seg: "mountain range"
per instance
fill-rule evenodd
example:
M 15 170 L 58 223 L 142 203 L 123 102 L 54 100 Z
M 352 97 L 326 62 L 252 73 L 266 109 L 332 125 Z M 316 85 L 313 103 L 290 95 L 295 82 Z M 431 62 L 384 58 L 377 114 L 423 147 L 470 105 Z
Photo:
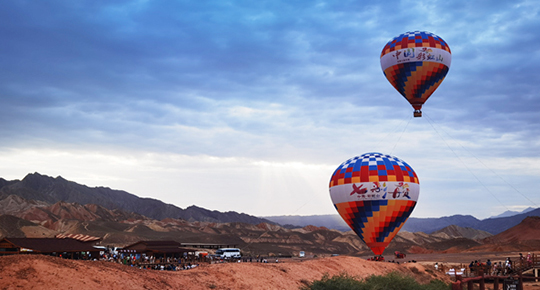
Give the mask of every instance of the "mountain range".
M 528 208 L 520 212 L 518 211 L 512 211 L 508 210 L 504 212 L 501 214 L 495 216 L 489 217 L 492 218 L 509 217 L 514 216 L 520 214 L 527 213 L 531 211 L 535 210 L 535 208 L 529 207 Z
M 202 243 L 235 244 L 249 254 L 260 254 L 291 255 L 301 250 L 311 255 L 338 254 L 364 255 L 371 252 L 355 233 L 346 228 L 342 231 L 330 228 L 340 220 L 338 216 L 311 216 L 311 224 L 302 226 L 292 225 L 307 221 L 310 217 L 273 217 L 261 218 L 233 212 L 221 212 L 208 210 L 193 206 L 183 209 L 154 199 L 140 198 L 127 192 L 101 187 L 92 188 L 58 177 L 54 178 L 33 172 L 21 180 L 8 181 L 0 177 L 0 237 L 53 237 L 59 234 L 79 234 L 99 237 L 104 245 L 124 246 L 142 240 L 173 240 L 183 243 Z M 534 215 L 537 210 L 508 217 L 493 218 L 481 221 L 470 216 L 455 216 L 436 219 L 409 219 L 413 227 L 424 229 L 423 231 L 400 231 L 387 248 L 387 252 L 402 251 L 417 253 L 490 250 L 517 250 L 526 251 L 538 246 L 540 238 L 540 218 L 526 215 Z M 459 224 L 497 228 L 499 233 L 495 235 L 487 231 Z M 507 227 L 517 221 L 516 225 L 500 232 L 500 227 Z M 524 232 L 528 233 L 526 237 L 520 234 Z M 277 223 L 289 224 L 283 226 Z
M 171 204 L 167 204 L 159 200 L 148 198 L 142 198 L 124 191 L 101 187 L 90 187 L 66 180 L 60 176 L 55 178 L 37 173 L 32 173 L 19 180 L 8 181 L 0 177 L 0 200 L 10 195 L 15 195 L 39 203 L 74 202 L 80 204 L 96 204 L 110 210 L 116 209 L 139 214 L 159 221 L 165 218 L 181 219 L 189 221 L 214 222 L 218 223 L 237 222 L 252 224 L 266 223 L 282 225 L 286 228 L 304 227 L 310 225 L 343 231 L 349 231 L 350 229 L 339 215 L 285 216 L 278 216 L 258 217 L 242 213 L 213 211 L 193 205 L 184 209 Z M 432 233 L 451 225 L 467 228 L 472 228 L 494 234 L 500 233 L 518 224 L 528 216 L 540 216 L 540 208 L 535 209 L 529 208 L 521 212 L 506 212 L 498 216 L 480 220 L 470 215 L 458 215 L 436 218 L 409 218 L 403 227 L 402 231 Z
M 275 224 L 261 223 L 256 225 L 236 222 L 228 223 L 216 223 L 167 218 L 158 221 L 135 213 L 118 210 L 110 210 L 98 205 L 92 204 L 81 205 L 76 203 L 58 202 L 54 204 L 45 204 L 11 195 L 0 200 L 0 237 L 53 237 L 59 234 L 92 236 L 101 238 L 102 245 L 122 247 L 143 240 L 174 240 L 184 244 L 196 243 L 236 245 L 247 255 L 278 255 L 289 256 L 304 250 L 309 255 L 347 254 L 352 255 L 369 255 L 370 251 L 353 231 L 343 232 L 322 227 L 310 226 L 290 229 Z M 515 227 L 496 235 L 470 228 L 464 228 L 452 225 L 431 234 L 400 231 L 387 248 L 386 253 L 397 251 L 409 253 L 445 253 L 466 251 L 470 252 L 481 251 L 530 251 L 540 246 L 540 217 L 528 217 Z M 22 209 L 16 212 L 13 208 Z
M 274 223 L 268 220 L 250 215 L 231 211 L 227 212 L 211 211 L 194 205 L 183 209 L 171 204 L 167 204 L 159 200 L 148 198 L 142 198 L 124 191 L 111 189 L 106 187 L 90 187 L 66 180 L 60 176 L 54 178 L 36 173 L 26 175 L 22 180 L 14 180 L 10 181 L 0 178 L 0 199 L 4 198 L 10 195 L 15 195 L 30 200 L 52 204 L 60 201 L 69 202 L 75 202 L 83 205 L 92 203 L 111 210 L 118 209 L 136 213 L 151 218 L 160 220 L 166 218 L 178 218 L 190 221 L 225 222 L 240 222 L 253 224 L 257 224 L 263 222 Z
M 422 232 L 430 234 L 449 226 L 454 225 L 466 228 L 473 228 L 479 230 L 488 232 L 495 235 L 515 226 L 529 216 L 540 216 L 540 208 L 535 209 L 529 208 L 521 212 L 507 212 L 497 217 L 492 217 L 484 220 L 480 220 L 470 215 L 455 215 L 446 217 L 434 218 L 409 218 L 401 230 L 411 232 Z M 264 218 L 287 227 L 299 227 L 309 225 L 323 226 L 332 229 L 343 231 L 351 230 L 339 215 L 335 214 L 333 215 L 294 216 L 266 216 Z

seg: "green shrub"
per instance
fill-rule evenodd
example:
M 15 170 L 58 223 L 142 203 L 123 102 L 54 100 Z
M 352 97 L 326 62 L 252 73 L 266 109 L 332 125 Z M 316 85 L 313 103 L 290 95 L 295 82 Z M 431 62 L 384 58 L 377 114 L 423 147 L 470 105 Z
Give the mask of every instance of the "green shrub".
M 362 282 L 349 275 L 345 273 L 343 273 L 329 278 L 328 274 L 323 275 L 322 280 L 314 281 L 305 286 L 300 287 L 303 290 L 338 290 L 361 289 L 365 289 L 359 287 L 362 287 Z
M 315 281 L 305 286 L 300 287 L 303 290 L 385 290 L 446 290 L 450 289 L 450 285 L 438 280 L 433 280 L 428 284 L 423 285 L 418 283 L 412 277 L 400 274 L 395 271 L 384 276 L 373 275 L 363 280 L 358 279 L 345 273 L 334 276 L 330 278 L 326 273 L 321 280 Z

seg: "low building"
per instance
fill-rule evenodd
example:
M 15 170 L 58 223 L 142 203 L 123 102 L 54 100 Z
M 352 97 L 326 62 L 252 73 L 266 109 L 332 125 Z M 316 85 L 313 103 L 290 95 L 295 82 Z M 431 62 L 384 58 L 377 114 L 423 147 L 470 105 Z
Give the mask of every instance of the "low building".
M 89 241 L 85 241 L 69 238 L 3 238 L 0 242 L 0 255 L 23 254 L 42 254 L 74 259 L 91 259 L 99 257 L 99 250 L 93 247 L 100 240 L 90 239 Z

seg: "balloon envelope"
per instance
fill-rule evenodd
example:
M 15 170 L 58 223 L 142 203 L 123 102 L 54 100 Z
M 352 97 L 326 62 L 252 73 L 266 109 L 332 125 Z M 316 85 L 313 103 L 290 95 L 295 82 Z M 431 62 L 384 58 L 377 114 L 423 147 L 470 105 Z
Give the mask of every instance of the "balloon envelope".
M 415 117 L 421 117 L 421 107 L 442 82 L 448 72 L 451 62 L 451 52 L 449 47 L 443 39 L 436 35 L 429 32 L 416 31 L 402 34 L 389 41 L 382 50 L 380 61 L 381 61 L 381 67 L 387 79 L 398 92 L 412 105 L 415 110 Z
M 357 235 L 362 239 L 375 255 L 382 255 L 384 250 L 402 227 L 416 205 L 419 194 L 419 183 L 417 175 L 409 165 L 396 157 L 379 153 L 368 153 L 352 158 L 341 164 L 335 171 L 330 180 L 329 189 L 332 201 L 339 214 Z

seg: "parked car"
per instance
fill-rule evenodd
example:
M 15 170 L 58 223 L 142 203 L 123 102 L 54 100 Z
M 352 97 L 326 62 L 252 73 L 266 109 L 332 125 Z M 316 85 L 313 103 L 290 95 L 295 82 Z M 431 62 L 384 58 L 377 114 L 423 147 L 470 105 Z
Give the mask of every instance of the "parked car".
M 402 259 L 406 257 L 406 254 L 402 253 L 398 251 L 394 251 L 396 252 L 394 254 L 396 259 Z

